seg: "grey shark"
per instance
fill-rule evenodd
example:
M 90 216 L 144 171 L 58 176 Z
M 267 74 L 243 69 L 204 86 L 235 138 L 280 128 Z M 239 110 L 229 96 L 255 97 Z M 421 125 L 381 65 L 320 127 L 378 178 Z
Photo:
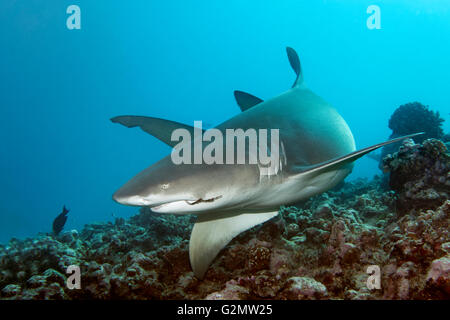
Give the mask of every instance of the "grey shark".
M 215 127 L 223 132 L 227 129 L 279 129 L 280 153 L 278 169 L 271 174 L 262 174 L 261 167 L 257 164 L 187 164 L 175 165 L 169 155 L 138 174 L 114 193 L 113 199 L 122 204 L 134 206 L 149 206 L 154 212 L 173 214 L 197 214 L 197 219 L 191 234 L 189 249 L 190 263 L 197 278 L 203 278 L 209 266 L 220 251 L 237 235 L 276 216 L 280 206 L 294 204 L 326 191 L 338 184 L 352 171 L 353 162 L 364 155 L 383 146 L 415 135 L 398 138 L 356 151 L 354 137 L 346 122 L 330 104 L 306 87 L 297 53 L 288 46 L 287 51 L 290 64 L 296 74 L 296 80 L 289 90 L 266 101 L 241 91 L 235 91 L 235 98 L 242 112 Z M 172 147 L 178 142 L 171 140 L 171 134 L 175 129 L 183 128 L 193 133 L 195 128 L 184 124 L 157 118 L 138 116 L 118 116 L 110 120 L 128 127 L 138 127 Z

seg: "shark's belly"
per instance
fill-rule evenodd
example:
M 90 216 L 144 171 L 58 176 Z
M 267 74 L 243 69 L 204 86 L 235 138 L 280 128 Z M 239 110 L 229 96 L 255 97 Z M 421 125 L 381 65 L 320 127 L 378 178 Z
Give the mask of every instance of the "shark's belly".
M 294 179 L 287 179 L 281 183 L 267 184 L 261 184 L 254 193 L 253 198 L 242 199 L 242 202 L 237 206 L 227 208 L 231 211 L 239 209 L 245 212 L 266 212 L 274 210 L 278 210 L 280 206 L 294 204 L 308 199 L 316 195 L 323 193 L 339 184 L 351 171 L 351 167 L 346 167 L 341 169 L 325 172 L 312 177 L 307 175 L 298 177 Z

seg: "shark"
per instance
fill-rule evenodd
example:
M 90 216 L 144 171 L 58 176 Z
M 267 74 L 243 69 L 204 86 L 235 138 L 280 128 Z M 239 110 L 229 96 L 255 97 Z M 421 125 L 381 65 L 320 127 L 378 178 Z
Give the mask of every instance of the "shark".
M 299 57 L 294 49 L 286 47 L 289 62 L 296 75 L 293 85 L 287 91 L 265 101 L 251 94 L 241 91 L 234 91 L 235 99 L 242 112 L 216 126 L 222 133 L 229 129 L 240 128 L 244 130 L 250 129 L 277 128 L 279 132 L 280 155 L 277 170 L 263 171 L 259 163 L 253 164 L 173 164 L 170 154 L 139 173 L 128 181 L 113 194 L 113 200 L 124 205 L 150 207 L 152 212 L 168 214 L 196 214 L 197 218 L 191 233 L 189 245 L 189 257 L 191 266 L 196 277 L 202 280 L 210 265 L 223 248 L 237 235 L 278 215 L 280 207 L 299 203 L 336 186 L 352 171 L 354 161 L 376 149 L 415 135 L 401 137 L 357 150 L 352 132 L 345 121 L 335 108 L 308 88 L 305 83 Z M 172 147 L 176 147 L 177 141 L 172 141 L 172 132 L 181 127 L 194 135 L 196 128 L 182 123 L 154 117 L 123 115 L 110 120 L 130 128 L 137 127 Z

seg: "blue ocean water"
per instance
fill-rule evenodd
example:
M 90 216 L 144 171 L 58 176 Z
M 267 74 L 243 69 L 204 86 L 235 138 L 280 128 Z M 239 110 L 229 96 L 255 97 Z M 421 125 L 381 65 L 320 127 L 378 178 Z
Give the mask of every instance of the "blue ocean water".
M 358 148 L 386 140 L 390 133 L 387 123 L 392 112 L 403 103 L 419 101 L 440 112 L 445 120 L 444 131 L 449 132 L 450 96 L 448 92 L 448 76 L 450 72 L 450 4 L 447 0 L 325 1 L 162 1 L 2 0 L 0 4 L 0 90 L 1 106 L 0 129 L 1 148 L 0 167 L 0 243 L 14 237 L 22 238 L 51 230 L 51 223 L 64 204 L 71 210 L 65 229 L 80 228 L 86 223 L 130 216 L 138 209 L 119 205 L 111 200 L 112 193 L 132 176 L 170 152 L 169 147 L 139 130 L 127 129 L 109 122 L 110 117 L 123 114 L 149 115 L 191 124 L 195 119 L 214 125 L 240 112 L 231 93 L 238 88 L 265 99 L 276 95 L 290 88 L 295 77 L 286 58 L 285 47 L 289 45 L 298 51 L 307 85 L 337 108 L 352 130 Z M 370 177 L 379 172 L 375 161 L 365 158 L 358 161 L 350 178 Z M 73 3 L 81 8 L 81 30 L 68 30 L 66 8 Z M 370 30 L 367 26 L 367 7 L 378 4 L 381 14 L 381 29 Z

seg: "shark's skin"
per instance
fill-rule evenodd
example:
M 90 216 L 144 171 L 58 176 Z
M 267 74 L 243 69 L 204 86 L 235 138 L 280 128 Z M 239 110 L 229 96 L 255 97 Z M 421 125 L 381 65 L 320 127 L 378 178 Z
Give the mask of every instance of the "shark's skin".
M 351 131 L 345 121 L 331 105 L 310 90 L 304 85 L 299 62 L 295 52 L 288 47 L 288 54 L 291 64 L 297 75 L 297 79 L 292 88 L 276 97 L 262 102 L 259 98 L 240 92 L 234 93 L 243 112 L 215 127 L 223 132 L 227 129 L 278 129 L 281 144 L 279 170 L 272 175 L 262 176 L 258 164 L 233 165 L 225 164 L 187 164 L 175 165 L 169 155 L 132 178 L 113 195 L 113 199 L 121 204 L 137 206 L 150 206 L 153 212 L 179 214 L 197 214 L 198 219 L 192 231 L 189 248 L 191 265 L 196 276 L 202 279 L 212 261 L 223 247 L 238 234 L 277 215 L 280 206 L 296 203 L 326 191 L 339 183 L 351 172 L 355 159 L 392 141 L 377 145 L 356 152 L 354 139 Z M 111 119 L 129 127 L 138 126 L 169 144 L 174 145 L 167 138 L 174 127 L 172 121 L 166 125 L 170 133 L 164 132 L 164 120 L 152 118 L 129 116 L 122 116 Z

